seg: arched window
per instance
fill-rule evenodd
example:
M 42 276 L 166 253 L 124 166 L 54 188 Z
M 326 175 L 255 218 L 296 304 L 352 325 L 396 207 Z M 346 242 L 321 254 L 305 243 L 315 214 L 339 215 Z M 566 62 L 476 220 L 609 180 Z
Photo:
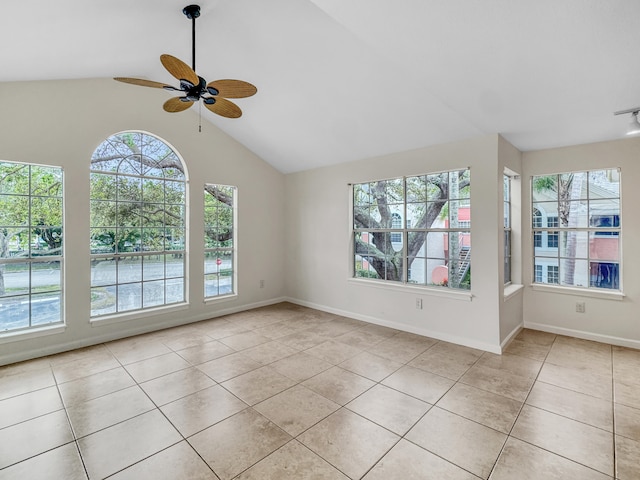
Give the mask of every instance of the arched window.
M 90 195 L 91 199 L 91 318 L 185 302 L 185 264 L 186 180 L 185 167 L 176 152 L 158 137 L 142 132 L 122 132 L 109 137 L 95 151 L 91 159 Z

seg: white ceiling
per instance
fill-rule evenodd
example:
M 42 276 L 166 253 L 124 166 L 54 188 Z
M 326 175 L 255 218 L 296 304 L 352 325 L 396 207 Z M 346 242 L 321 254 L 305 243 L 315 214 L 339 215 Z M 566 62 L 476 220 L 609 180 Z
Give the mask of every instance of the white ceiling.
M 245 114 L 239 120 L 226 119 L 206 112 L 206 118 L 285 174 L 293 172 L 497 132 L 522 151 L 621 138 L 631 117 L 613 115 L 614 111 L 640 106 L 640 0 L 201 0 L 202 13 L 197 22 L 197 72 L 209 81 L 220 78 L 240 78 L 258 86 L 258 95 L 236 101 Z M 25 2 L 3 0 L 0 5 L 0 82 L 14 81 L 125 76 L 175 83 L 159 62 L 160 53 L 169 53 L 191 64 L 191 22 L 180 12 L 189 0 L 32 0 Z M 167 92 L 121 84 L 119 88 L 141 88 L 140 94 L 157 96 L 160 105 L 171 95 Z

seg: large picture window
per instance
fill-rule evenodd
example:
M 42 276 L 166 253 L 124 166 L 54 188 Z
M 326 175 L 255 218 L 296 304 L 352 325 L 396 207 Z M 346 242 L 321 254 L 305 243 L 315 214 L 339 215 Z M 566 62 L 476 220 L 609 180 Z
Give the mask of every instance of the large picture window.
M 532 205 L 535 282 L 583 288 L 596 288 L 620 290 L 620 239 L 621 235 L 620 204 L 620 172 L 616 169 L 573 172 L 532 177 Z M 541 221 L 546 217 L 546 222 Z
M 91 158 L 90 194 L 91 198 L 91 317 L 98 317 L 185 302 L 185 229 L 186 181 L 183 163 L 173 149 L 154 135 L 138 132 L 125 132 L 111 136 L 100 145 Z
M 62 323 L 63 225 L 63 173 L 61 168 L 20 163 L 0 162 L 0 332 L 25 330 L 46 325 Z
M 471 289 L 470 184 L 470 169 L 459 170 L 355 184 L 353 188 L 353 222 L 354 277 L 374 279 L 409 284 L 446 287 L 456 289 Z
M 204 280 L 205 298 L 211 298 L 235 293 L 235 222 L 236 188 L 232 186 L 206 184 L 204 191 L 205 256 L 204 269 L 205 276 Z

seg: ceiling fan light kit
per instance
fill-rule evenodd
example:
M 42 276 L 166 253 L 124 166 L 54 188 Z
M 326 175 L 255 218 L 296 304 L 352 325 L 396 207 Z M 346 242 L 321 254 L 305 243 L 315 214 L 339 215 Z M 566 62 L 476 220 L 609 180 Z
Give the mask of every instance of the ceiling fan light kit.
M 135 85 L 183 92 L 182 96 L 174 97 L 166 101 L 163 106 L 164 110 L 171 113 L 183 111 L 201 100 L 207 109 L 219 115 L 229 118 L 239 118 L 242 114 L 241 108 L 226 98 L 244 98 L 254 95 L 257 91 L 256 86 L 241 80 L 228 79 L 218 80 L 207 83 L 204 78 L 197 75 L 195 65 L 196 56 L 195 43 L 195 21 L 200 15 L 200 6 L 194 4 L 184 7 L 183 12 L 186 17 L 192 21 L 192 68 L 174 56 L 166 54 L 160 56 L 161 63 L 170 74 L 179 81 L 179 88 L 164 83 L 141 79 L 124 77 L 115 77 L 114 80 Z
M 627 128 L 626 136 L 632 136 L 640 134 L 640 124 L 638 121 L 638 114 L 640 111 L 640 107 L 635 107 L 628 109 L 615 112 L 614 111 L 614 115 L 618 115 L 631 113 L 632 118 Z

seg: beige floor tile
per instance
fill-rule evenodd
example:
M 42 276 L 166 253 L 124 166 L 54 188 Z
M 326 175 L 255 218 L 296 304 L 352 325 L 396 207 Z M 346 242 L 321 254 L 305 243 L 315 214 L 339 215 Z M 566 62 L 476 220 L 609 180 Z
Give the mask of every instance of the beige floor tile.
M 218 385 L 200 391 L 163 406 L 161 410 L 184 437 L 188 437 L 209 427 L 247 408 L 249 406 L 223 388 Z
M 269 366 L 265 366 L 244 374 L 222 383 L 223 387 L 228 390 L 249 405 L 254 405 L 280 392 L 293 386 L 296 382 L 282 375 Z
M 295 381 L 300 382 L 316 375 L 332 367 L 332 364 L 313 356 L 300 352 L 272 363 L 270 366 L 282 374 Z
M 0 401 L 0 429 L 12 425 L 49 413 L 62 409 L 63 407 L 57 388 L 54 386 L 16 396 Z
M 417 341 L 415 339 L 398 334 L 372 346 L 365 349 L 370 352 L 396 362 L 405 364 L 413 359 L 425 351 L 438 341 L 430 339 L 426 337 L 420 337 L 425 340 Z
M 364 476 L 363 480 L 419 479 L 428 480 L 477 480 L 477 477 L 449 462 L 437 456 L 406 440 L 401 440 L 380 461 L 377 465 Z
M 254 409 L 269 419 L 289 434 L 295 437 L 332 413 L 341 406 L 301 385 L 297 385 L 274 396 L 254 406 Z
M 125 368 L 129 373 L 139 384 L 147 381 L 170 373 L 189 368 L 191 365 L 176 353 L 172 352 L 171 353 L 162 355 L 126 365 Z
M 616 436 L 616 478 L 620 480 L 634 480 L 640 478 L 640 442 L 624 437 Z
M 68 407 L 135 385 L 135 381 L 133 379 L 123 367 L 113 369 L 59 385 L 58 387 L 66 407 Z
M 451 388 L 436 405 L 441 408 L 499 431 L 508 434 L 513 426 L 522 406 L 521 402 L 473 387 L 458 383 Z
M 509 344 L 504 351 L 505 354 L 515 355 L 539 361 L 544 361 L 551 347 L 550 345 L 540 345 L 535 343 L 531 343 L 515 338 Z
M 497 431 L 436 407 L 433 407 L 409 432 L 405 438 L 456 465 L 482 478 L 487 478 L 508 436 Z
M 309 331 L 311 329 L 305 329 L 279 338 L 278 341 L 298 350 L 306 350 L 327 341 L 327 337 L 318 333 Z
M 390 338 L 402 332 L 396 329 L 375 324 L 365 324 L 360 330 L 365 332 L 369 332 L 380 336 L 386 338 Z
M 615 434 L 623 436 L 640 442 L 640 409 L 634 408 L 619 404 L 614 404 L 615 412 Z
M 182 439 L 178 433 L 158 410 L 154 410 L 77 440 L 90 478 L 105 478 L 178 442 Z
M 614 346 L 612 347 L 613 357 L 613 371 L 614 377 L 618 380 L 634 383 L 640 383 L 640 379 L 638 377 L 638 373 L 640 370 L 640 350 L 622 347 Z
M 610 377 L 584 371 L 585 370 L 565 367 L 545 363 L 542 368 L 538 377 L 538 381 L 547 383 L 578 392 L 594 396 L 608 401 L 612 401 L 612 382 Z
M 140 384 L 140 386 L 157 406 L 160 406 L 209 387 L 216 384 L 213 380 L 195 367 L 184 369 Z
M 553 364 L 576 369 L 582 369 L 600 375 L 612 375 L 612 361 L 611 346 L 604 344 L 566 337 L 558 336 L 553 344 L 547 357 L 546 362 Z
M 266 342 L 271 341 L 271 339 L 267 337 L 251 331 L 247 332 L 241 333 L 220 339 L 220 342 L 238 351 L 253 347 Z
M 373 386 L 374 382 L 358 375 L 337 367 L 333 367 L 303 382 L 302 385 L 339 404 L 344 405 Z
M 253 409 L 249 408 L 191 437 L 189 441 L 199 454 L 222 480 L 228 480 L 236 476 L 288 442 L 292 438 L 266 418 Z
M 203 345 L 214 340 L 213 338 L 200 331 L 194 329 L 186 333 L 174 337 L 172 336 L 163 341 L 164 344 L 172 350 L 175 351 L 186 349 L 191 347 Z
M 331 340 L 322 343 L 305 351 L 309 355 L 315 356 L 323 360 L 336 365 L 353 357 L 360 353 L 362 350 L 347 344 Z
M 193 365 L 198 365 L 236 352 L 235 350 L 217 341 L 211 341 L 206 343 L 200 344 L 176 351 L 180 356 Z
M 419 369 L 410 366 L 406 366 L 401 368 L 381 382 L 382 384 L 395 389 L 431 404 L 435 404 L 455 383 L 453 380 Z
M 346 476 L 294 439 L 288 443 L 237 477 L 237 480 L 349 480 Z
M 119 361 L 124 365 L 137 362 L 162 355 L 171 353 L 171 349 L 166 346 L 159 340 L 152 340 L 145 336 L 138 336 L 114 341 L 106 344 L 106 346 Z
M 52 366 L 57 383 L 67 382 L 115 368 L 120 367 L 120 363 L 115 359 L 113 355 L 105 349 L 96 352 L 100 352 L 98 353 L 80 357 L 76 360 L 71 361 Z
M 402 364 L 373 354 L 369 352 L 365 351 L 339 364 L 340 367 L 370 379 L 377 382 L 382 380 L 400 368 Z
M 455 380 L 458 380 L 481 356 L 482 352 L 478 350 L 445 342 L 441 342 L 436 344 L 412 360 L 408 365 Z
M 609 475 L 613 474 L 613 434 L 597 428 L 533 407 L 525 405 L 512 431 L 512 436 L 532 444 Z
M 133 386 L 128 388 L 93 399 L 83 403 L 79 403 L 67 409 L 68 414 L 77 439 L 85 436 L 152 410 L 156 407 L 138 386 Z
M 56 412 L 35 418 L 0 430 L 0 465 L 0 469 L 29 458 L 54 448 L 73 442 L 74 438 L 65 412 L 61 410 Z
M 244 350 L 243 354 L 262 365 L 267 365 L 281 359 L 292 355 L 299 352 L 298 350 L 276 341 L 272 341 Z
M 571 479 L 590 480 L 605 480 L 613 478 L 555 454 L 514 438 L 510 437 L 505 445 L 504 449 L 491 475 L 489 480 L 567 480 Z
M 50 357 L 43 357 L 29 360 L 11 364 L 0 366 L 0 385 L 2 380 L 15 375 L 27 373 L 36 375 L 38 371 L 51 371 L 50 364 Z M 26 393 L 24 390 L 19 393 Z
M 151 456 L 110 477 L 109 480 L 218 480 L 218 478 L 187 442 L 183 441 Z
M 342 335 L 353 330 L 357 327 L 349 322 L 344 322 L 335 320 L 331 320 L 316 325 L 306 330 L 311 333 L 315 333 L 325 337 L 325 339 L 332 338 Z
M 205 322 L 200 322 L 196 327 L 210 337 L 218 340 L 235 335 L 248 332 L 249 330 L 242 325 L 221 319 L 216 319 Z
M 617 403 L 640 409 L 640 381 L 637 383 L 633 383 L 623 380 L 614 380 L 614 401 Z
M 53 479 L 76 480 L 87 480 L 87 476 L 75 443 L 70 443 L 46 452 L 14 465 L 6 469 L 0 471 L 0 480 L 48 480 Z
M 484 352 L 476 364 L 476 365 L 501 370 L 508 371 L 527 378 L 536 378 L 538 375 L 542 366 L 542 362 L 528 358 L 516 356 L 507 353 L 500 355 Z
M 373 387 L 346 405 L 348 409 L 399 435 L 404 435 L 429 409 L 432 405 L 383 385 L 378 384 Z
M 334 338 L 335 341 L 349 345 L 356 348 L 363 349 L 372 347 L 386 339 L 388 336 L 375 333 L 374 331 L 366 330 L 363 328 L 358 328 L 360 329 L 350 331 Z
M 289 321 L 280 322 L 255 329 L 255 332 L 274 340 L 297 332 L 304 328 L 304 325 L 293 323 Z
M 250 359 L 241 353 L 235 353 L 209 361 L 197 366 L 197 368 L 217 382 L 222 382 L 243 374 L 260 367 L 260 364 Z
M 2 400 L 15 396 L 49 387 L 55 385 L 55 381 L 50 366 L 43 368 L 39 368 L 33 371 L 28 370 L 11 375 L 0 377 L 0 400 Z
M 299 436 L 298 440 L 348 476 L 353 479 L 359 479 L 384 456 L 400 437 L 377 425 L 345 409 L 341 409 L 336 412 Z
M 529 395 L 526 401 L 527 404 L 582 422 L 611 432 L 613 431 L 613 406 L 611 402 L 577 392 L 541 382 L 536 382 Z
M 520 402 L 524 402 L 534 382 L 534 378 L 528 378 L 518 374 L 505 370 L 499 370 L 479 365 L 474 365 L 463 376 L 460 380 L 462 383 L 515 400 Z
M 51 366 L 56 367 L 66 363 L 80 364 L 87 363 L 92 363 L 113 358 L 112 353 L 106 348 L 104 344 L 100 344 L 72 350 L 57 354 L 49 357 Z
M 527 329 L 525 328 L 520 331 L 516 337 L 516 339 L 523 341 L 530 344 L 544 345 L 550 347 L 554 342 L 558 335 L 552 333 L 535 330 Z

